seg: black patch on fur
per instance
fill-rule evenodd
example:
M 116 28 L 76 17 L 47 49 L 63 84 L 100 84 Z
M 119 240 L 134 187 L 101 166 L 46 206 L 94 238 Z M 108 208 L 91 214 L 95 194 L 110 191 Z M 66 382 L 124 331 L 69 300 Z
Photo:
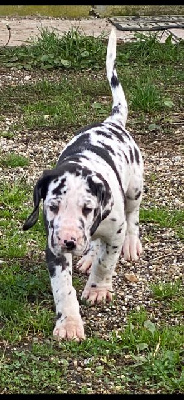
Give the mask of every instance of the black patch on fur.
M 79 155 L 74 155 L 69 158 L 69 162 L 75 163 L 82 167 L 82 160 L 84 159 L 89 160 L 89 157 L 85 156 L 87 155 L 81 154 Z M 79 173 L 79 168 L 76 173 L 76 176 L 79 176 L 80 172 Z
M 111 210 L 107 210 L 103 212 L 102 215 L 102 219 L 103 221 L 106 217 L 107 219 L 107 216 L 110 214 Z
M 85 205 L 82 209 L 82 214 L 83 214 L 85 218 L 91 213 L 92 210 L 89 206 L 89 208 L 86 206 Z
M 53 254 L 49 248 L 48 246 L 46 249 L 46 260 L 48 267 L 50 275 L 51 279 L 52 278 L 55 276 L 56 272 L 56 268 L 58 265 L 62 267 L 62 271 L 66 269 L 69 264 L 67 261 L 65 256 L 63 255 L 57 257 Z
M 91 176 L 88 176 L 87 178 L 87 182 L 89 186 L 90 192 L 92 195 L 98 197 L 100 201 L 100 189 L 103 187 L 101 183 L 98 183 L 94 182 Z
M 56 320 L 60 319 L 62 316 L 62 312 L 58 312 L 56 316 Z
M 54 194 L 56 194 L 56 196 L 61 195 L 61 192 L 65 185 L 66 179 L 67 178 L 63 178 L 62 180 L 61 178 L 61 181 L 59 185 L 51 192 Z
M 110 133 L 109 133 L 102 130 L 96 130 L 96 132 L 94 132 L 98 135 L 101 135 L 107 138 L 110 138 L 111 140 L 112 136 Z
M 139 154 L 138 150 L 134 147 L 134 148 L 135 159 L 137 163 L 138 165 L 140 161 L 139 158 Z
M 130 158 L 132 164 L 134 161 L 134 156 L 131 148 L 129 148 Z
M 51 235 L 51 245 L 54 249 L 54 228 Z
M 50 207 L 49 207 L 51 212 L 52 212 L 56 215 L 57 215 L 59 210 L 59 206 L 57 205 L 50 205 Z M 53 229 L 53 226 L 52 227 Z
M 82 135 L 77 137 L 75 141 L 71 144 L 68 145 L 63 151 L 59 159 L 59 162 L 61 162 L 67 159 L 68 158 L 72 157 L 77 154 L 79 156 L 83 151 L 88 149 L 89 145 L 91 144 L 90 137 L 90 133 L 85 133 Z
M 100 173 L 97 173 L 96 176 L 100 179 L 102 183 L 98 183 L 94 182 L 91 176 L 87 176 L 87 181 L 92 195 L 97 197 L 99 203 L 103 210 L 108 203 L 111 198 L 111 192 L 108 184 L 105 179 L 104 179 Z M 98 217 L 97 221 L 95 218 L 95 220 L 92 229 L 93 234 L 97 228 L 100 221 L 101 220 L 105 219 L 110 212 L 111 212 L 111 208 L 102 213 L 101 217 L 101 212 L 99 207 L 95 209 L 94 214 L 94 218 Z
M 122 131 L 122 135 L 126 136 L 129 140 L 130 138 L 130 137 L 128 133 L 127 134 L 126 130 L 123 129 L 122 126 L 121 126 L 118 124 L 114 122 L 108 122 L 110 125 L 116 129 L 118 129 Z M 108 128 L 109 130 L 111 129 L 109 128 Z M 120 134 L 121 136 L 121 133 Z
M 80 134 L 83 133 L 84 133 L 89 130 L 93 128 L 99 127 L 103 124 L 96 122 L 94 123 L 93 123 L 81 128 L 81 129 L 75 132 L 75 136 Z
M 92 282 L 91 287 L 93 287 L 93 288 L 97 287 L 97 285 L 93 283 Z
M 51 245 L 54 249 L 54 228 L 51 235 Z
M 81 217 L 79 220 L 81 224 L 81 226 L 83 229 L 85 225 L 83 219 Z
M 115 233 L 120 234 L 122 232 L 122 228 L 121 228 Z
M 91 152 L 92 150 L 97 155 L 103 159 L 112 169 L 115 173 L 121 189 L 122 193 L 123 197 L 124 196 L 124 192 L 121 181 L 120 177 L 115 164 L 111 157 L 107 151 L 106 149 L 103 149 L 99 147 L 91 145 L 90 148 Z
M 126 160 L 127 164 L 129 164 L 129 160 L 126 154 L 123 152 L 124 156 Z
M 111 146 L 104 143 L 100 141 L 98 141 L 98 144 L 101 144 L 106 150 L 114 155 L 115 153 L 112 147 Z
M 46 261 L 48 266 L 50 277 L 53 278 L 55 276 L 56 272 L 56 265 L 55 265 L 53 257 L 54 257 L 53 253 L 51 252 L 49 248 L 47 248 L 46 251 Z
M 111 80 L 111 84 L 112 88 L 116 88 L 119 84 L 119 80 L 118 79 L 114 74 L 114 72 L 113 72 Z
M 52 220 L 48 222 L 48 228 L 49 228 L 53 229 L 54 227 L 53 222 L 54 224 L 54 220 Z
M 141 191 L 139 191 L 135 196 L 135 200 L 136 200 L 140 197 L 141 193 Z
M 113 136 L 114 134 L 120 141 L 120 142 L 124 143 L 124 139 L 122 135 L 124 131 L 122 129 L 122 134 L 115 129 L 111 128 L 108 128 L 111 133 L 112 131 Z M 112 139 L 112 134 L 111 136 Z
M 102 199 L 103 203 L 104 208 L 105 207 L 111 198 L 111 193 L 110 188 L 107 182 L 100 173 L 96 173 L 96 175 L 103 183 L 105 190 L 105 191 L 104 195 Z
M 119 107 L 117 105 L 112 108 L 112 113 L 110 114 L 114 115 L 115 113 L 119 113 Z
M 93 223 L 93 224 L 90 229 L 90 235 L 93 236 L 93 235 L 97 229 L 101 221 L 101 217 L 100 213 L 99 213 L 94 222 Z

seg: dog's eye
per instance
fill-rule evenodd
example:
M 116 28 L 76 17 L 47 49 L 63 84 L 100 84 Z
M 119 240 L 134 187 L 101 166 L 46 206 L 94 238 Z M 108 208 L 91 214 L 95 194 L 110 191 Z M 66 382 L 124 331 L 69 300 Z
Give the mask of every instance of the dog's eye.
M 89 207 L 84 205 L 82 209 L 82 212 L 84 216 L 86 216 L 90 213 L 91 213 L 93 209 Z
M 59 209 L 58 205 L 50 205 L 49 207 L 51 212 L 57 213 Z

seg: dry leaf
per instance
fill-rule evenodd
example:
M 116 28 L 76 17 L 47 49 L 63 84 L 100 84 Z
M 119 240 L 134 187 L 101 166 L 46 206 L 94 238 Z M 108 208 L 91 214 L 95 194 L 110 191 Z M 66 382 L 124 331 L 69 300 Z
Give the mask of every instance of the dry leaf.
M 130 274 L 126 273 L 125 276 L 126 280 L 131 281 L 129 282 L 134 282 L 134 283 L 138 282 L 138 278 L 132 273 Z

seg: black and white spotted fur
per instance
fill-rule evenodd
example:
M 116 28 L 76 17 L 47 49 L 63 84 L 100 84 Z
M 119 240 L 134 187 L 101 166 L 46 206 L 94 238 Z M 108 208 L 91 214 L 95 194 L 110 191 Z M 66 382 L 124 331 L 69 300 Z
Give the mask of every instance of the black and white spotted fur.
M 46 170 L 37 182 L 34 189 L 34 209 L 22 228 L 26 231 L 36 223 L 39 213 L 39 204 L 42 198 L 45 226 L 48 238 L 46 253 L 46 260 L 48 265 L 56 310 L 57 319 L 53 334 L 59 338 L 82 340 L 85 336 L 75 289 L 72 284 L 72 255 L 83 256 L 76 267 L 81 271 L 89 273 L 89 277 L 81 297 L 93 303 L 103 301 L 112 301 L 112 276 L 121 251 L 125 260 L 137 260 L 141 252 L 141 244 L 139 238 L 139 208 L 142 196 L 143 182 L 143 163 L 140 150 L 125 127 L 127 116 L 127 104 L 122 87 L 118 79 L 115 67 L 116 51 L 116 33 L 114 27 L 110 33 L 107 51 L 106 64 L 107 76 L 112 92 L 113 102 L 111 115 L 103 122 L 81 129 L 62 151 L 55 169 Z

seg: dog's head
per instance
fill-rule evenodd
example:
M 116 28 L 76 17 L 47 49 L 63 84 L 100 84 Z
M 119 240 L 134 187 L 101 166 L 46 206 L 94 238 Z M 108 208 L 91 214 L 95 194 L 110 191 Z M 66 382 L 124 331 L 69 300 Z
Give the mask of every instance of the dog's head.
M 55 256 L 59 256 L 64 251 L 69 251 L 77 255 L 83 254 L 88 248 L 90 239 L 97 229 L 101 221 L 107 217 L 111 210 L 113 202 L 110 188 L 106 180 L 99 174 L 94 174 L 85 167 L 73 163 L 69 163 L 51 170 L 44 171 L 43 175 L 37 182 L 34 188 L 33 201 L 34 199 L 34 207 L 33 211 L 24 224 L 22 229 L 26 230 L 32 227 L 37 221 L 39 214 L 39 205 L 42 198 L 43 200 L 43 206 L 45 226 L 48 236 L 48 245 L 50 249 Z

